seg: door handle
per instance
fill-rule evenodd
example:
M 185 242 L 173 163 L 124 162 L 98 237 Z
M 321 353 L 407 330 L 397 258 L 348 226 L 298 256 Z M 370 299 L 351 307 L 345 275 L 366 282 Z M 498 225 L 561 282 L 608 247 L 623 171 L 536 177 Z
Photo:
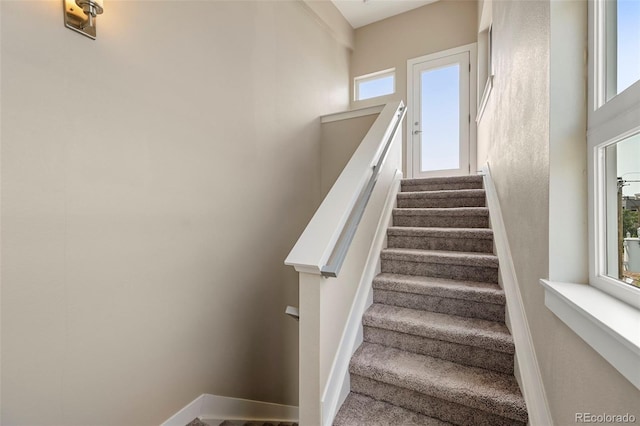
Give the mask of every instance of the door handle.
M 414 130 L 413 133 L 415 135 L 423 132 L 420 130 Z

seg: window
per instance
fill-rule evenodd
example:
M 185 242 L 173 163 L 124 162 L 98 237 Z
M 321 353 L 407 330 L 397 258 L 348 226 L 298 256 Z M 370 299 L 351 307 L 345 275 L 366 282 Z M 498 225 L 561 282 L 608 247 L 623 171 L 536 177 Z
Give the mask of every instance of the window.
M 638 389 L 640 389 L 640 337 L 637 326 L 640 320 L 640 289 L 634 285 L 627 273 L 631 263 L 626 256 L 635 248 L 627 246 L 634 235 L 628 212 L 635 208 L 634 182 L 639 161 L 640 121 L 640 74 L 631 80 L 628 86 L 620 84 L 618 73 L 633 52 L 626 51 L 627 36 L 618 28 L 620 4 L 626 0 L 590 0 L 586 2 L 563 2 L 562 6 L 554 6 L 563 13 L 552 14 L 552 28 L 581 32 L 581 22 L 571 20 L 584 14 L 584 6 L 588 6 L 588 50 L 589 64 L 587 116 L 588 194 L 589 285 L 541 280 L 545 290 L 545 304 L 549 309 Z M 555 37 L 555 47 L 578 48 L 571 53 L 582 52 L 582 47 L 575 42 L 581 34 L 576 39 L 568 41 Z M 581 55 L 567 56 L 568 64 L 575 66 Z M 632 19 L 636 28 L 640 28 L 640 14 Z M 568 7 L 574 14 L 566 13 Z
M 616 143 L 608 145 L 604 149 L 604 185 L 606 210 L 605 214 L 606 220 L 605 226 L 606 234 L 606 276 L 640 288 L 640 247 L 638 215 L 640 208 L 640 134 L 635 134 Z
M 589 43 L 590 71 L 588 125 L 590 220 L 590 283 L 617 298 L 640 308 L 640 242 L 638 233 L 640 204 L 640 3 L 636 0 L 593 0 L 590 4 L 590 39 Z
M 481 94 L 476 121 L 479 122 L 481 118 L 489 98 L 493 85 L 493 79 L 494 75 L 492 54 L 493 56 L 493 33 L 492 24 L 490 23 L 488 28 L 478 34 L 478 44 L 480 53 L 479 58 L 479 70 L 478 74 L 479 88 L 484 87 L 483 91 Z
M 395 68 L 385 70 L 357 77 L 354 80 L 354 100 L 359 101 L 387 95 L 395 93 Z
M 640 21 L 640 3 L 636 0 L 605 0 L 601 9 L 602 21 L 603 55 L 605 75 L 603 77 L 605 81 L 606 99 L 608 101 L 628 88 L 640 79 Z
M 487 56 L 487 67 L 486 71 L 489 78 L 493 77 L 494 73 L 493 72 L 493 62 L 492 58 L 493 54 L 493 30 L 492 25 L 490 25 L 488 31 L 487 37 L 488 41 Z

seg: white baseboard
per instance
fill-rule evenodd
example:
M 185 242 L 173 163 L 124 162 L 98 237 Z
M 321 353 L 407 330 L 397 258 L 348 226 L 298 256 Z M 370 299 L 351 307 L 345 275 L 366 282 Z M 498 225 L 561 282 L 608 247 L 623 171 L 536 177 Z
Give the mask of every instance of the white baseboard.
M 204 419 L 251 420 L 257 420 L 287 422 L 298 422 L 298 407 L 257 401 L 235 398 L 206 394 L 202 394 L 170 418 L 164 422 L 161 426 L 184 426 L 196 418 Z
M 516 350 L 516 361 L 520 374 L 522 391 L 526 403 L 529 416 L 529 425 L 549 425 L 553 424 L 543 383 L 520 291 L 501 211 L 497 192 L 491 176 L 488 163 L 482 169 L 487 201 L 490 213 L 491 226 L 493 230 L 496 250 L 499 261 L 500 274 L 507 303 L 507 311 Z
M 322 397 L 322 423 L 326 426 L 333 424 L 334 417 L 350 391 L 350 383 L 348 369 L 352 355 L 363 340 L 362 329 L 362 317 L 365 311 L 373 303 L 371 287 L 372 280 L 380 270 L 380 253 L 386 241 L 387 229 L 391 222 L 393 209 L 396 204 L 396 199 L 402 179 L 402 174 L 401 170 L 396 171 L 386 196 L 381 216 L 377 225 L 375 234 L 370 247 L 367 259 L 347 320 L 327 381 Z

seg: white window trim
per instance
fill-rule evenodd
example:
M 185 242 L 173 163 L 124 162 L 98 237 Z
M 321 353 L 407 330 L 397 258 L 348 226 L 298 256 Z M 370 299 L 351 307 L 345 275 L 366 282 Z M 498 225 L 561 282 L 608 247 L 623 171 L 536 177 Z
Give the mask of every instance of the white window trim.
M 607 86 L 615 88 L 615 80 L 611 75 L 613 70 L 607 66 L 606 47 L 611 44 L 605 33 L 607 17 L 605 12 L 611 3 L 603 0 L 588 1 L 589 12 L 589 52 L 594 52 L 589 57 L 588 115 L 587 138 L 588 160 L 589 226 L 589 278 L 590 284 L 615 297 L 640 309 L 640 290 L 611 278 L 606 275 L 606 252 L 604 248 L 606 240 L 606 229 L 604 205 L 604 151 L 607 146 L 618 142 L 640 131 L 640 80 L 607 102 Z
M 640 125 L 629 129 L 622 133 L 600 143 L 588 133 L 589 165 L 588 170 L 589 180 L 589 280 L 591 285 L 610 295 L 627 303 L 640 310 L 640 290 L 606 275 L 606 221 L 605 180 L 605 148 L 626 138 L 640 132 Z M 640 119 L 640 107 L 635 114 Z M 608 127 L 615 127 L 614 123 L 606 125 Z M 628 114 L 624 114 L 619 117 L 623 118 Z M 605 133 L 601 131 L 593 133 Z
M 588 39 L 590 56 L 588 70 L 588 127 L 587 131 L 588 175 L 589 284 L 564 283 L 540 280 L 545 289 L 545 305 L 588 344 L 602 356 L 636 387 L 640 389 L 640 324 L 640 290 L 606 276 L 604 247 L 606 224 L 604 220 L 604 148 L 640 131 L 640 81 L 606 102 L 606 86 L 612 84 L 612 78 L 606 79 L 607 69 L 604 53 L 607 41 L 604 35 L 605 21 L 601 12 L 606 8 L 603 0 L 588 1 Z
M 478 108 L 476 119 L 475 118 L 476 123 L 479 123 L 482 117 L 490 96 L 493 86 L 494 74 L 493 57 L 492 59 L 493 52 L 492 29 L 492 24 L 491 22 L 486 30 L 487 34 L 487 61 L 488 65 L 487 70 L 487 77 L 485 85 Z
M 395 68 L 391 68 L 355 77 L 354 80 L 354 101 L 366 101 L 368 100 L 391 95 L 396 93 L 396 77 Z M 385 94 L 364 99 L 359 99 L 359 84 L 362 83 L 387 77 L 392 75 L 393 79 L 393 92 Z

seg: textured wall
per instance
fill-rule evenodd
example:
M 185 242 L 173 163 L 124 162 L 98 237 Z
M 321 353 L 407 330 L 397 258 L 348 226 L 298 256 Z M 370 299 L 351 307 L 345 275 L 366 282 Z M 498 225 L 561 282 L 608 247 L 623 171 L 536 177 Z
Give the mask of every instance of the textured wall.
M 320 201 L 320 115 L 343 110 L 348 106 L 349 49 L 336 40 L 303 2 L 168 1 L 158 2 L 109 2 L 98 22 L 98 39 L 94 42 L 63 27 L 60 1 L 2 1 L 2 11 L 2 424 L 94 424 L 127 425 L 158 424 L 202 393 L 206 393 L 291 404 L 297 404 L 297 323 L 283 314 L 286 304 L 297 305 L 297 273 L 282 263 Z
M 328 122 L 321 125 L 321 147 L 320 151 L 321 159 L 321 168 L 320 172 L 321 184 L 321 194 L 323 198 L 329 191 L 357 148 L 364 137 L 379 114 L 378 113 L 350 119 Z
M 638 417 L 639 392 L 612 367 L 544 306 L 544 294 L 538 280 L 550 276 L 550 241 L 560 237 L 557 230 L 550 237 L 550 163 L 554 164 L 555 179 L 561 179 L 562 160 L 569 157 L 556 156 L 551 160 L 550 155 L 565 154 L 575 142 L 576 133 L 571 134 L 572 140 L 562 140 L 562 132 L 551 131 L 550 124 L 560 119 L 558 94 L 550 92 L 558 81 L 550 78 L 561 78 L 565 73 L 552 72 L 550 46 L 552 35 L 550 21 L 552 8 L 549 1 L 493 1 L 494 62 L 495 70 L 494 87 L 478 131 L 479 151 L 490 164 L 498 192 L 519 283 L 555 426 L 575 424 L 575 413 L 580 412 L 616 414 L 633 413 Z M 579 199 L 582 195 L 566 194 L 565 203 L 574 196 Z M 579 116 L 574 114 L 571 119 L 574 124 L 580 122 Z M 556 271 L 560 269 L 560 263 L 554 259 Z M 584 153 L 576 152 L 575 157 L 580 158 Z M 568 93 L 581 94 L 571 88 Z M 566 234 L 562 238 L 573 238 Z

